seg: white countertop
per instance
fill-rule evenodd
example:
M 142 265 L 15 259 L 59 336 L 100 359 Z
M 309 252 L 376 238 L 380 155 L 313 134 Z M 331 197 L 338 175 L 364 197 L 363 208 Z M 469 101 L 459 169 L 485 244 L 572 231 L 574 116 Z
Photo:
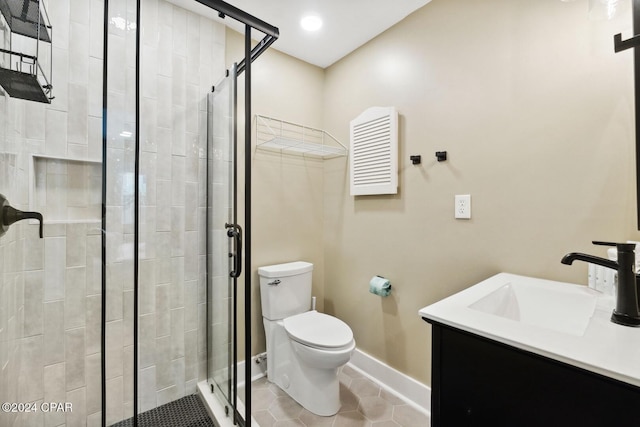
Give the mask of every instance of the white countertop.
M 577 285 L 515 275 L 507 273 L 500 273 L 469 288 L 447 298 L 419 310 L 419 316 L 465 331 L 578 367 L 640 387 L 640 328 L 628 327 L 615 324 L 610 321 L 611 314 L 615 304 L 614 299 L 586 287 L 580 287 L 597 297 L 596 307 L 583 335 L 579 336 L 527 324 L 473 309 L 468 307 L 490 293 L 513 281 L 545 284 L 560 287 Z

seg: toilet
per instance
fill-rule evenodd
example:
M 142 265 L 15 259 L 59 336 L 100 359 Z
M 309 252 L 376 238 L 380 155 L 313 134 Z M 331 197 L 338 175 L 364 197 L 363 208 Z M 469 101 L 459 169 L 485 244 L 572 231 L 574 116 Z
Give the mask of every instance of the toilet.
M 352 331 L 346 323 L 332 316 L 318 312 L 311 307 L 311 292 L 313 264 L 299 261 L 259 268 L 262 313 L 267 345 L 267 377 L 306 409 L 315 414 L 323 416 L 330 416 L 336 414 L 340 408 L 339 382 L 337 376 L 337 369 L 348 362 L 355 348 L 355 342 Z

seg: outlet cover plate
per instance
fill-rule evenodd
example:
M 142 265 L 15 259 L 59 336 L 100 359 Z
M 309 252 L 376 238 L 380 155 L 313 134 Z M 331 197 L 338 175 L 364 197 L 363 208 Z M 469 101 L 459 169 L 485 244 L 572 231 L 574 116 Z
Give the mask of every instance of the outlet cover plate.
M 454 213 L 456 219 L 471 219 L 471 195 L 456 195 L 455 198 L 455 215 Z

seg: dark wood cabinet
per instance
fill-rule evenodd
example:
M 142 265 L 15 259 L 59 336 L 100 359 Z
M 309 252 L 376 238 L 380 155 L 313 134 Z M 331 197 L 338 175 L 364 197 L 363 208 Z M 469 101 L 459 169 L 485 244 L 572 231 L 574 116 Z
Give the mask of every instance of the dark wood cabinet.
M 640 427 L 640 388 L 629 384 L 457 329 L 425 319 L 433 325 L 432 384 L 432 427 L 488 426 L 493 427 Z

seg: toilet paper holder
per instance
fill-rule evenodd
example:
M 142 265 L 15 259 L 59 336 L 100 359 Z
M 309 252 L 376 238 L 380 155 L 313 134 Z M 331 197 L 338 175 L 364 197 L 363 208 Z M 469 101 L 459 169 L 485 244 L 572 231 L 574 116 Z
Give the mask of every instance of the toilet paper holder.
M 389 279 L 387 279 L 379 275 L 375 275 L 377 276 L 373 276 L 369 283 L 369 292 L 373 294 L 385 297 L 390 295 L 392 286 Z

